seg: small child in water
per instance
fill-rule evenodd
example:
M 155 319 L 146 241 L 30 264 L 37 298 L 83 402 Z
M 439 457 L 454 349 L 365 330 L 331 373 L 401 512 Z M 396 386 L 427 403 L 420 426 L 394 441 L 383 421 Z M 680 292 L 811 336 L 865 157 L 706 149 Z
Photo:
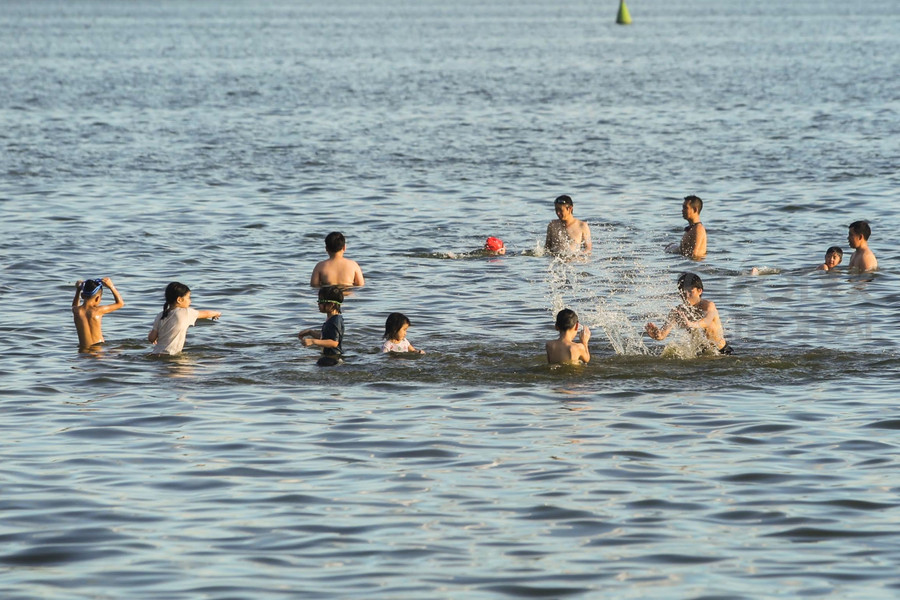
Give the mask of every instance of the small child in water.
M 579 323 L 577 314 L 569 309 L 563 309 L 557 313 L 555 327 L 559 332 L 559 338 L 546 342 L 546 351 L 548 363 L 553 364 L 572 364 L 587 363 L 591 360 L 588 345 L 591 333 L 588 327 L 583 327 L 581 332 L 579 341 L 575 341 Z
M 187 285 L 177 282 L 170 282 L 165 289 L 165 301 L 163 309 L 156 317 L 148 336 L 148 341 L 155 345 L 151 353 L 157 355 L 175 355 L 182 351 L 186 338 L 187 329 L 195 324 L 197 319 L 208 319 L 217 320 L 221 315 L 221 311 L 211 310 L 198 310 L 190 307 L 191 303 L 191 292 Z
M 406 333 L 410 325 L 409 319 L 401 313 L 393 312 L 387 317 L 385 325 L 384 342 L 382 346 L 382 353 L 395 352 L 411 352 L 425 354 L 424 350 L 416 350 L 406 337 Z
M 321 347 L 323 355 L 316 363 L 320 366 L 333 366 L 339 364 L 343 355 L 342 346 L 342 341 L 344 334 L 344 322 L 341 310 L 341 306 L 344 300 L 344 294 L 339 286 L 328 286 L 320 289 L 318 295 L 318 305 L 319 311 L 329 316 L 319 331 L 312 329 L 304 329 L 298 333 L 298 337 L 306 347 L 315 345 Z
M 645 329 L 649 336 L 656 340 L 664 340 L 676 325 L 692 330 L 702 331 L 708 344 L 719 354 L 728 355 L 733 354 L 733 349 L 725 341 L 723 327 L 716 306 L 712 301 L 700 298 L 703 292 L 703 284 L 699 276 L 693 273 L 682 273 L 678 280 L 678 287 L 683 299 L 683 304 L 675 308 L 670 312 L 666 322 L 661 329 L 651 322 L 647 323 Z
M 104 342 L 101 324 L 104 315 L 122 308 L 125 304 L 110 278 L 79 280 L 75 287 L 75 295 L 72 302 L 72 312 L 79 340 L 79 349 L 83 351 L 97 344 Z M 114 303 L 101 306 L 102 290 L 104 285 L 113 293 Z M 79 295 L 84 301 L 79 305 Z
M 829 271 L 837 267 L 842 261 L 843 252 L 841 248 L 836 246 L 832 246 L 827 249 L 823 264 L 817 267 L 817 270 Z

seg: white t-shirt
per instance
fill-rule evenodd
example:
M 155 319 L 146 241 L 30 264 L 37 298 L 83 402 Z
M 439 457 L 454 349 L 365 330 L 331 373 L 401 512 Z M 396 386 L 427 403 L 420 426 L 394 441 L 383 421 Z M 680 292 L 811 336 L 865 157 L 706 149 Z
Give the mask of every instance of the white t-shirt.
M 162 320 L 162 311 L 157 315 L 152 326 L 152 330 L 157 332 L 158 336 L 156 346 L 152 349 L 152 354 L 162 354 L 173 355 L 181 352 L 185 342 L 187 329 L 195 324 L 199 314 L 199 310 L 190 307 L 186 308 L 171 308 L 166 318 Z
M 405 338 L 397 343 L 392 340 L 385 340 L 382 346 L 382 353 L 393 352 L 409 352 L 410 342 Z

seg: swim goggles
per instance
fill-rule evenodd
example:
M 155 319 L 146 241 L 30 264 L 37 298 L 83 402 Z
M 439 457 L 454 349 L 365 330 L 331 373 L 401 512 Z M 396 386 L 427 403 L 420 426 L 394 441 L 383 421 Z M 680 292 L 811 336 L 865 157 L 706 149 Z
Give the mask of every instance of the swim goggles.
M 90 279 L 83 282 L 81 290 L 81 296 L 84 300 L 92 297 L 101 291 L 103 286 L 102 280 L 98 279 Z M 94 283 L 95 286 L 92 291 L 88 292 L 86 289 L 87 283 Z
M 323 300 L 321 299 L 316 302 L 319 304 L 335 304 L 341 307 L 342 303 L 342 302 L 334 300 Z

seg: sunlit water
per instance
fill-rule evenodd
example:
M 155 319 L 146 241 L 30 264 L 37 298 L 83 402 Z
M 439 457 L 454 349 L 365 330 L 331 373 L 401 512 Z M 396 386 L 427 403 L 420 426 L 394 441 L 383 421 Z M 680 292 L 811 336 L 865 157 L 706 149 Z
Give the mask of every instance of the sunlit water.
M 893 2 L 633 1 L 631 28 L 613 25 L 617 2 L 369 3 L 7 2 L 0 11 L 0 223 L 3 274 L 0 516 L 0 595 L 4 598 L 694 598 L 893 598 L 900 594 L 898 492 L 898 224 L 900 6 Z M 306 282 L 331 230 L 342 230 L 369 283 L 345 305 L 347 361 L 339 368 L 321 369 L 295 333 L 324 321 Z M 682 359 L 640 332 L 676 304 L 675 279 L 688 268 L 701 275 L 737 356 Z M 146 335 L 171 279 L 191 285 L 195 307 L 223 310 L 222 320 L 191 328 L 183 356 L 150 359 Z M 79 354 L 69 308 L 76 279 L 109 275 L 128 305 L 103 319 L 107 344 L 96 354 Z M 591 223 L 595 247 L 588 260 L 557 261 L 540 251 L 555 195 L 572 194 L 577 216 Z M 594 332 L 590 365 L 548 368 L 542 348 L 560 307 L 572 307 Z M 881 269 L 871 277 L 815 271 L 829 245 L 846 246 L 846 225 L 867 218 Z M 681 234 L 680 198 L 690 192 L 704 197 L 710 256 L 698 264 L 662 251 Z M 389 357 L 378 354 L 385 316 L 395 310 L 411 317 L 410 339 L 425 356 Z M 492 259 L 473 254 L 490 234 L 505 239 L 509 254 Z M 683 335 L 665 343 L 684 349 Z

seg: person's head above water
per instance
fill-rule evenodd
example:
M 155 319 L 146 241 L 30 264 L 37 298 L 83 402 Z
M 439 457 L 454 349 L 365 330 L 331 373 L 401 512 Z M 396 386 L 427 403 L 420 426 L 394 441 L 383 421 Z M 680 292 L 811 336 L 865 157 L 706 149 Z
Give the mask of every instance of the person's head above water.
M 328 312 L 330 305 L 332 308 L 332 312 L 341 313 L 341 306 L 344 300 L 344 295 L 342 289 L 337 286 L 327 286 L 320 289 L 318 295 L 318 304 L 322 312 Z
M 81 299 L 87 300 L 95 296 L 99 297 L 102 293 L 102 286 L 103 288 L 102 280 L 98 279 L 88 279 L 83 282 L 81 292 Z
M 867 221 L 857 221 L 849 224 L 849 231 L 856 236 L 861 236 L 864 240 L 868 240 L 871 234 L 871 229 Z
M 556 198 L 554 202 L 555 211 L 558 218 L 563 222 L 567 223 L 575 217 L 572 216 L 574 208 L 573 202 L 571 197 L 567 195 L 561 195 Z
M 698 214 L 702 211 L 703 205 L 702 199 L 695 195 L 690 195 L 683 198 L 683 212 L 688 208 L 689 208 Z
M 689 272 L 685 272 L 680 275 L 678 279 L 677 284 L 679 290 L 683 295 L 693 289 L 703 290 L 703 284 L 701 278 L 696 274 Z
M 504 242 L 500 239 L 496 237 L 488 237 L 485 242 L 484 246 L 484 250 L 491 252 L 498 253 L 505 252 L 505 246 Z
M 325 245 L 327 253 L 333 254 L 345 249 L 346 243 L 345 238 L 341 232 L 330 232 L 325 239 Z
M 563 309 L 557 313 L 555 325 L 556 329 L 562 332 L 576 328 L 578 325 L 578 318 L 576 313 L 570 309 Z
M 404 326 L 409 327 L 411 324 L 409 319 L 402 313 L 394 312 L 395 313 L 390 313 L 386 320 L 385 327 L 385 331 L 383 338 L 387 340 L 395 340 L 399 339 L 399 333 Z
M 170 282 L 165 289 L 165 301 L 162 316 L 163 319 L 168 316 L 170 309 L 176 306 L 178 300 L 190 294 L 190 290 L 188 286 L 179 282 Z
M 840 264 L 842 260 L 843 252 L 841 248 L 836 246 L 832 246 L 827 249 L 825 257 L 824 264 L 831 268 L 832 268 Z

